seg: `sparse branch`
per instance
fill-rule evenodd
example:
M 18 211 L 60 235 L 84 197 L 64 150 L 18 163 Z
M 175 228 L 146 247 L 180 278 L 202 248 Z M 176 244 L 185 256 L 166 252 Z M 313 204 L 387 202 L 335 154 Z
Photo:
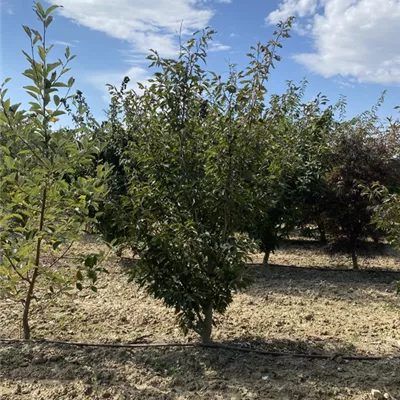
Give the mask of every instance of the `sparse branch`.
M 21 279 L 29 283 L 30 283 L 30 280 L 28 276 L 24 277 L 19 271 L 17 267 L 15 265 L 12 260 L 8 255 L 7 253 L 3 251 L 3 255 L 5 255 L 5 256 L 9 262 L 13 269 Z

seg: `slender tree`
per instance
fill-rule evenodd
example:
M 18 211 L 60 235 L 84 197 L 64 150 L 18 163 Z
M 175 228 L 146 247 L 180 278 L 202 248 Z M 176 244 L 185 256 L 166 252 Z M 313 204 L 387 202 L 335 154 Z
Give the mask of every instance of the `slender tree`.
M 96 220 L 97 215 L 89 216 L 89 208 L 98 209 L 98 199 L 106 193 L 107 166 L 98 164 L 91 176 L 79 173 L 87 166 L 91 164 L 98 148 L 90 130 L 84 125 L 77 129 L 52 129 L 58 117 L 65 113 L 62 109 L 74 95 L 68 95 L 75 81 L 71 76 L 66 84 L 61 80 L 69 70 L 68 66 L 73 58 L 68 47 L 65 51 L 65 60 L 50 62 L 49 57 L 52 47 L 47 45 L 47 33 L 57 6 L 52 6 L 45 10 L 40 3 L 34 3 L 34 11 L 42 26 L 41 32 L 23 25 L 23 27 L 31 42 L 31 53 L 23 52 L 30 67 L 22 74 L 33 82 L 24 89 L 33 98 L 29 111 L 21 110 L 19 104 L 14 104 L 6 97 L 7 89 L 2 85 L 0 99 L 0 126 L 2 134 L 0 171 L 2 176 L 0 196 L 1 250 L 1 294 L 21 302 L 23 306 L 23 315 L 22 319 L 24 338 L 29 339 L 31 335 L 29 317 L 32 301 L 41 299 L 40 294 L 46 286 L 45 296 L 53 296 L 76 285 L 80 289 L 85 275 L 90 279 L 93 291 L 99 268 L 99 254 L 82 255 L 72 271 L 57 268 L 59 263 L 63 261 L 74 243 L 81 239 L 85 223 Z M 65 88 L 66 94 L 62 99 L 58 94 L 60 88 Z M 37 293 L 36 286 L 40 285 L 41 290 Z

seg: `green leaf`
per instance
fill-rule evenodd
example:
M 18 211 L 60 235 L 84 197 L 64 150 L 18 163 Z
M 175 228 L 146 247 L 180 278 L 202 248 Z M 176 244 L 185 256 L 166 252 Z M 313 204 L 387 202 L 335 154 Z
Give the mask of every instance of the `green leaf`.
M 54 17 L 50 16 L 46 18 L 45 22 L 45 26 L 46 28 L 50 25 L 53 20 L 53 18 Z
M 29 91 L 26 92 L 31 96 L 37 101 L 39 102 L 40 100 L 40 96 L 36 94 Z
M 10 80 L 11 82 L 11 78 L 9 77 L 5 79 L 1 86 L 2 87 L 8 83 Z
M 60 74 L 61 75 L 65 74 L 66 73 L 72 69 L 70 68 L 66 68 L 62 69 L 62 70 Z
M 34 45 L 40 41 L 41 41 L 42 38 L 41 35 L 38 34 L 38 36 L 37 34 L 33 40 L 33 45 Z
M 90 255 L 86 257 L 84 263 L 85 266 L 91 268 L 95 266 L 97 264 L 98 260 L 96 255 Z
M 8 169 L 10 170 L 14 169 L 15 165 L 15 163 L 13 159 L 11 157 L 7 156 L 3 156 L 3 161 Z
M 41 93 L 41 91 L 35 86 L 28 86 L 30 85 L 22 87 L 27 90 L 31 91 L 40 95 Z
M 53 62 L 55 63 L 51 63 L 47 64 L 47 72 L 49 73 L 56 68 L 62 65 L 62 63 L 58 62 Z
M 8 91 L 8 89 L 1 89 L 1 94 L 0 98 L 4 100 L 5 96 Z
M 32 37 L 32 33 L 29 27 L 24 25 L 22 25 L 22 26 L 26 33 L 30 38 Z
M 50 114 L 52 115 L 50 116 L 55 117 L 60 116 L 65 114 L 65 112 L 61 110 L 56 110 Z
M 52 248 L 55 250 L 64 242 L 60 241 L 56 241 L 52 244 Z
M 56 82 L 55 84 L 54 82 L 52 86 L 55 87 L 68 87 L 68 85 L 64 83 L 60 82 Z
M 81 291 L 83 288 L 83 286 L 81 282 L 76 282 L 76 288 Z
M 8 99 L 4 101 L 3 104 L 4 109 L 5 113 L 8 113 L 9 111 L 10 103 L 10 99 Z
M 40 57 L 43 62 L 45 62 L 46 58 L 46 53 L 44 48 L 42 47 L 44 46 L 38 46 L 38 52 Z
M 35 4 L 35 8 L 37 12 L 38 16 L 43 17 L 41 18 L 45 18 L 45 12 L 40 2 L 36 2 Z
M 9 156 L 11 155 L 10 150 L 9 148 L 5 146 L 1 146 L 0 149 L 2 152 Z
M 42 37 L 39 31 L 34 29 L 31 29 L 31 31 L 36 35 L 34 36 L 39 36 L 41 41 L 42 39 Z
M 58 5 L 53 5 L 51 6 L 47 9 L 45 13 L 45 17 L 47 17 L 55 10 L 61 6 Z
M 70 87 L 72 87 L 75 82 L 75 80 L 72 76 L 71 78 L 69 78 L 67 86 Z
M 19 103 L 15 104 L 11 106 L 10 107 L 10 112 L 15 113 L 16 113 L 18 109 L 21 104 L 22 103 Z

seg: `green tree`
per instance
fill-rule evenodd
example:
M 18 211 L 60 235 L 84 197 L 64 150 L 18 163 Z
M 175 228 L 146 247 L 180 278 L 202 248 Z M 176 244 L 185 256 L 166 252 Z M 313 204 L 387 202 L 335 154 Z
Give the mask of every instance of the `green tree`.
M 252 214 L 254 194 L 253 189 L 265 150 L 267 132 L 265 128 L 265 84 L 275 60 L 279 60 L 276 50 L 281 47 L 280 38 L 289 36 L 290 20 L 279 25 L 276 39 L 264 46 L 260 44 L 249 53 L 250 60 L 248 69 L 238 72 L 232 65 L 227 80 L 212 72 L 206 72 L 200 65 L 206 61 L 208 44 L 214 32 L 206 30 L 201 37 L 189 39 L 181 48 L 178 59 L 164 59 L 155 51 L 148 57 L 157 71 L 147 85 L 139 85 L 143 93 L 139 95 L 132 90 L 122 94 L 115 87 L 111 91 L 123 119 L 114 118 L 111 124 L 125 131 L 129 142 L 124 158 L 125 171 L 129 179 L 129 193 L 132 211 L 129 216 L 134 233 L 133 246 L 140 257 L 138 264 L 129 271 L 130 277 L 154 296 L 163 300 L 167 306 L 175 308 L 180 325 L 185 332 L 191 328 L 199 333 L 204 343 L 210 340 L 214 311 L 223 313 L 232 300 L 233 292 L 244 288 L 248 282 L 245 276 L 244 268 L 248 253 L 254 249 L 253 241 L 237 233 Z
M 100 207 L 102 214 L 98 219 L 97 230 L 109 241 L 114 240 L 114 243 L 117 255 L 121 255 L 123 248 L 129 246 L 131 233 L 130 219 L 126 217 L 132 212 L 128 190 L 129 183 L 127 174 L 125 168 L 126 161 L 124 155 L 129 143 L 131 136 L 119 123 L 112 122 L 107 129 L 102 131 L 100 140 L 102 141 L 104 146 L 102 151 L 99 155 L 100 162 L 107 162 L 112 168 L 112 173 L 110 177 L 109 190 Z M 113 100 L 108 111 L 109 119 L 114 122 L 118 114 L 118 101 Z M 119 93 L 123 95 L 129 81 L 129 77 L 125 77 L 121 85 Z
M 84 223 L 96 220 L 97 215 L 89 216 L 89 208 L 97 209 L 99 199 L 106 193 L 107 166 L 99 164 L 92 175 L 83 175 L 78 173 L 93 162 L 93 156 L 99 151 L 91 131 L 84 124 L 78 129 L 51 129 L 58 117 L 65 113 L 62 109 L 74 95 L 68 95 L 75 81 L 71 77 L 66 84 L 61 79 L 69 70 L 68 65 L 73 58 L 67 46 L 64 61 L 49 62 L 49 56 L 52 46 L 47 47 L 47 31 L 53 19 L 52 14 L 58 6 L 52 6 L 45 10 L 40 3 L 34 3 L 34 10 L 42 26 L 42 32 L 23 26 L 31 44 L 31 54 L 23 52 L 30 67 L 22 74 L 33 82 L 23 88 L 33 98 L 29 111 L 20 110 L 20 104 L 12 104 L 6 96 L 7 91 L 2 84 L 0 100 L 0 127 L 2 132 L 0 173 L 2 177 L 0 199 L 1 245 L 1 296 L 7 296 L 23 304 L 22 324 L 25 338 L 30 339 L 29 313 L 33 299 L 40 300 L 40 295 L 46 287 L 45 296 L 53 296 L 76 285 L 81 290 L 84 276 L 90 279 L 92 289 L 97 290 L 94 285 L 98 272 L 102 269 L 98 263 L 101 258 L 99 254 L 83 255 L 74 270 L 57 268 L 71 249 L 72 245 L 82 237 Z M 66 95 L 60 99 L 58 90 L 65 87 Z M 41 291 L 35 290 L 39 282 Z
M 327 102 L 325 96 L 318 95 L 313 101 L 306 103 L 302 102 L 306 85 L 306 80 L 300 86 L 296 86 L 290 81 L 286 92 L 282 96 L 272 95 L 267 116 L 265 120 L 269 143 L 266 149 L 263 171 L 257 179 L 254 190 L 258 194 L 254 197 L 260 200 L 254 210 L 253 218 L 249 220 L 250 224 L 248 228 L 250 235 L 259 241 L 261 251 L 265 253 L 264 264 L 268 263 L 269 256 L 277 247 L 280 239 L 290 233 L 304 218 L 305 198 L 309 197 L 317 187 L 324 170 L 324 161 L 327 143 L 333 119 L 332 107 L 322 108 Z

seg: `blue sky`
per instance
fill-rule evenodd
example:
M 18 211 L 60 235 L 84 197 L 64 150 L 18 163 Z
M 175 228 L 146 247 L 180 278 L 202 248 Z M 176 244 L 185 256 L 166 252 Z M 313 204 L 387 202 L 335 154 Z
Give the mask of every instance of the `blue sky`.
M 397 115 L 393 108 L 400 103 L 400 0 L 201 0 L 47 0 L 44 5 L 62 4 L 63 8 L 58 11 L 49 32 L 49 42 L 55 44 L 54 57 L 62 55 L 66 44 L 71 45 L 71 52 L 78 56 L 72 63 L 72 73 L 76 80 L 75 88 L 83 91 L 95 116 L 101 119 L 108 102 L 106 83 L 119 84 L 127 74 L 133 83 L 144 80 L 150 75 L 145 58 L 150 47 L 167 56 L 174 56 L 177 51 L 177 33 L 182 23 L 184 35 L 208 25 L 217 31 L 209 52 L 208 68 L 220 73 L 226 72 L 229 60 L 243 68 L 246 64 L 246 53 L 251 45 L 269 40 L 277 22 L 291 15 L 297 17 L 291 38 L 285 41 L 281 52 L 282 60 L 272 74 L 268 86 L 269 93 L 282 93 L 287 79 L 298 82 L 305 77 L 309 83 L 306 96 L 309 100 L 320 91 L 335 103 L 341 94 L 347 97 L 349 117 L 361 112 L 373 106 L 383 89 L 387 91 L 386 101 L 380 112 L 380 116 Z M 13 102 L 28 101 L 21 86 L 29 84 L 21 74 L 27 66 L 21 50 L 29 50 L 29 40 L 22 28 L 22 24 L 38 28 L 38 22 L 32 10 L 32 2 L 27 0 L 1 0 L 1 81 L 10 76 L 9 91 Z

